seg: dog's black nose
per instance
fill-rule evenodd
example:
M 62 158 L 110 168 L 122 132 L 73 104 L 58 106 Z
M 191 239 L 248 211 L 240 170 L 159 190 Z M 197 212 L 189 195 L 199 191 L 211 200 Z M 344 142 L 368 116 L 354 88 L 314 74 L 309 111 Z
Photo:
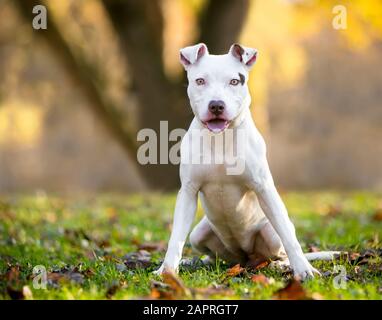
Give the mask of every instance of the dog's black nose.
M 208 108 L 210 112 L 216 116 L 218 116 L 222 114 L 224 112 L 225 104 L 223 101 L 219 100 L 213 100 L 211 101 L 210 102 Z

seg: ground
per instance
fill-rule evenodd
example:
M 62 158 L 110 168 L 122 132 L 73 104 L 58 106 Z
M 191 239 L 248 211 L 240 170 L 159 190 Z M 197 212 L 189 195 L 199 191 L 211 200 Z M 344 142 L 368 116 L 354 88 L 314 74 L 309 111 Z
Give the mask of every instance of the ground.
M 282 195 L 297 230 L 297 234 L 304 251 L 325 250 L 343 250 L 349 253 L 334 261 L 312 263 L 324 276 L 300 284 L 293 281 L 289 272 L 271 268 L 265 264 L 250 268 L 232 267 L 219 260 L 211 266 L 203 266 L 196 256 L 188 266 L 181 267 L 179 279 L 169 276 L 164 279 L 152 274 L 163 258 L 170 233 L 175 194 L 108 195 L 65 197 L 48 196 L 41 192 L 32 196 L 0 196 L 0 298 L 53 299 L 108 299 L 175 298 L 274 299 L 284 298 L 325 299 L 382 299 L 382 266 L 381 249 L 382 223 L 381 194 L 358 192 L 339 193 L 333 192 L 286 193 Z M 195 256 L 188 243 L 185 249 L 185 257 L 191 258 Z M 44 275 L 47 275 L 47 284 L 44 290 Z M 198 209 L 197 219 L 202 216 L 202 210 Z

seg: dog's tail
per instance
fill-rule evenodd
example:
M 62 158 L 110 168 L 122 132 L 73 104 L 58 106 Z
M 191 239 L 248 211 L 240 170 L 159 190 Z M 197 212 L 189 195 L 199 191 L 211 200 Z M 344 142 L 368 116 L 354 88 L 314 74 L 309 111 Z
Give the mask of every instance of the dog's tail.
M 306 253 L 304 254 L 308 261 L 319 260 L 324 260 L 322 261 L 331 260 L 338 258 L 344 252 L 338 251 L 322 251 L 320 252 L 316 252 Z

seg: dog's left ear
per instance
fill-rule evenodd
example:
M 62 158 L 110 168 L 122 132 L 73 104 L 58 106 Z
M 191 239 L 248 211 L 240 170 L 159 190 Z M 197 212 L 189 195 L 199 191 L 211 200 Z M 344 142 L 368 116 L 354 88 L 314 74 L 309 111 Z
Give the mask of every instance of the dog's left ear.
M 257 49 L 250 48 L 242 46 L 238 44 L 233 44 L 230 49 L 229 52 L 231 55 L 242 63 L 248 68 L 250 69 L 255 63 L 257 59 L 257 55 L 258 53 Z
M 182 64 L 186 70 L 193 64 L 194 64 L 198 61 L 206 54 L 208 54 L 208 50 L 207 46 L 203 43 L 199 43 L 199 44 L 191 46 L 186 47 L 180 50 L 180 60 Z

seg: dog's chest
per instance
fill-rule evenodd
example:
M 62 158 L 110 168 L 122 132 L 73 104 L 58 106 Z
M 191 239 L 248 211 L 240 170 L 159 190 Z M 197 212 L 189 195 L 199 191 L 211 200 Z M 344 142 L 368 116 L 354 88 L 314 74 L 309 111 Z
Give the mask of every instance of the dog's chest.
M 223 168 L 211 168 L 210 174 L 205 175 L 205 179 L 200 190 L 200 197 L 205 213 L 217 232 L 227 245 L 231 244 L 234 247 L 241 247 L 243 250 L 247 245 L 248 235 L 256 230 L 256 226 L 260 224 L 264 217 L 263 213 L 259 206 L 255 193 L 247 188 L 243 177 L 222 175 L 217 174 Z M 217 173 L 212 176 L 211 173 Z

